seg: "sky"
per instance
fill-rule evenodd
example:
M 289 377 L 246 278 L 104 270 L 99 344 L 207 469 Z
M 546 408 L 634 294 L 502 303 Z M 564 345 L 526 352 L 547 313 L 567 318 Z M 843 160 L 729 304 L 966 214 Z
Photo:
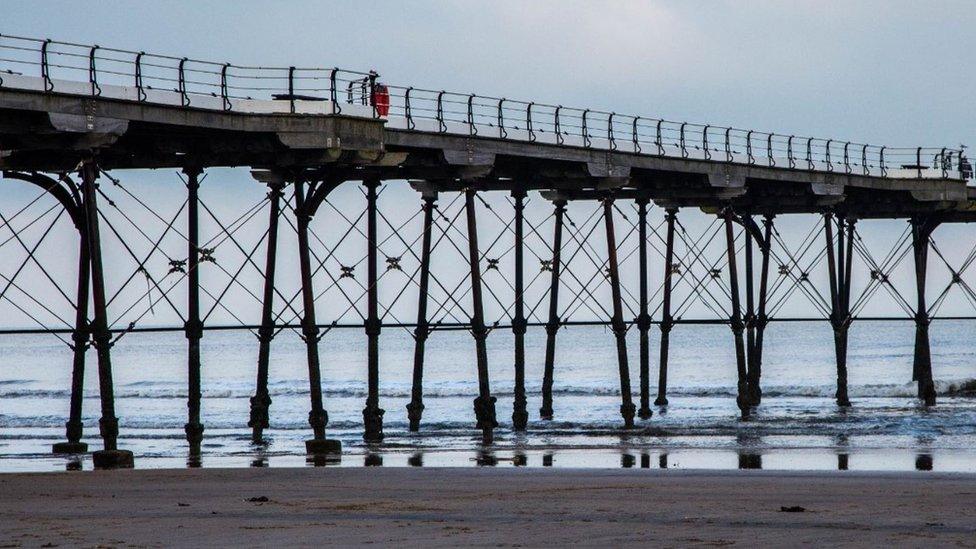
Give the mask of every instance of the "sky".
M 351 69 L 376 69 L 389 83 L 571 105 L 640 115 L 899 146 L 952 146 L 975 141 L 972 93 L 976 79 L 972 58 L 976 49 L 976 10 L 970 2 L 849 1 L 657 2 L 516 1 L 342 2 L 286 1 L 281 2 L 117 1 L 82 2 L 5 0 L 0 33 L 50 38 L 242 64 L 339 66 Z
M 976 80 L 976 8 L 968 2 L 841 1 L 663 2 L 508 1 L 326 2 L 299 1 L 161 2 L 3 0 L 0 32 L 244 65 L 341 67 L 353 70 L 375 69 L 387 83 L 582 107 L 634 115 L 895 146 L 952 147 L 976 142 L 972 94 Z M 264 196 L 245 170 L 211 170 L 201 194 L 229 220 Z M 141 171 L 116 174 L 131 189 L 158 206 L 167 219 L 177 213 L 185 193 L 175 173 Z M 864 237 L 882 257 L 906 227 L 903 221 L 864 223 Z M 68 288 L 72 287 L 74 257 L 59 250 L 73 249 L 76 236 L 70 228 L 55 232 L 56 244 L 48 252 L 57 255 Z M 967 254 L 974 239 L 968 226 L 938 229 L 956 259 Z M 115 243 L 105 252 L 115 285 L 130 275 L 132 262 Z M 286 244 L 279 277 L 294 289 L 297 280 L 293 244 Z M 799 241 L 819 219 L 807 216 L 780 224 Z M 910 299 L 913 291 L 910 254 L 896 278 Z M 403 184 L 381 200 L 420 202 Z M 163 246 L 171 257 L 183 257 L 186 242 L 170 236 Z M 129 202 L 130 212 L 144 228 L 161 222 Z M 250 321 L 257 312 L 255 301 L 238 287 L 231 298 L 248 307 Z M 0 204 L 12 213 L 33 197 L 25 187 L 20 197 Z M 361 208 L 359 189 L 351 186 L 338 195 Z M 930 293 L 935 298 L 949 274 L 937 269 Z M 230 268 L 237 253 L 229 244 L 219 254 Z M 205 238 L 217 234 L 217 226 L 205 218 L 201 227 Z M 900 312 L 891 300 L 872 312 L 879 314 Z M 862 288 L 870 281 L 863 264 L 854 284 Z M 210 268 L 210 286 L 219 290 L 221 272 Z M 261 217 L 248 237 L 254 243 L 264 230 Z M 107 184 L 103 188 L 117 200 L 125 200 L 124 192 Z M 971 313 L 965 300 L 953 300 L 957 314 Z M 167 272 L 165 257 L 155 257 L 153 268 Z M 261 279 L 251 270 L 247 284 L 257 289 Z M 176 319 L 160 314 L 152 323 L 177 323 Z M 136 230 L 116 215 L 115 222 L 126 231 Z M 816 282 L 825 289 L 825 272 L 818 273 Z M 416 213 L 414 206 L 400 209 L 405 217 Z M 701 229 L 711 220 L 699 214 Z M 147 231 L 159 235 L 161 225 Z

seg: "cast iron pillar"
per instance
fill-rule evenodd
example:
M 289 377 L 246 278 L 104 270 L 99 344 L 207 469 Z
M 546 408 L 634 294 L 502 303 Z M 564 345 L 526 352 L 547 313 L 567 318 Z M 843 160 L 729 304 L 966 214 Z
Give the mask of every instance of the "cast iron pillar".
M 833 224 L 835 217 L 827 212 L 824 216 L 825 236 L 827 243 L 827 255 L 831 292 L 831 312 L 830 319 L 834 334 L 835 351 L 837 370 L 837 389 L 835 397 L 837 404 L 844 407 L 851 405 L 848 394 L 847 373 L 847 360 L 848 332 L 852 319 L 849 308 L 855 219 L 836 217 L 837 231 L 836 244 L 833 235 Z
M 761 267 L 758 300 L 758 307 L 750 322 L 754 335 L 750 334 L 750 345 L 748 351 L 748 367 L 747 378 L 749 389 L 749 398 L 751 406 L 758 406 L 761 402 L 762 393 L 761 388 L 761 378 L 762 358 L 765 328 L 768 323 L 767 309 L 768 285 L 768 276 L 770 257 L 771 235 L 773 223 L 773 216 L 765 215 L 763 222 L 763 240 L 759 242 L 761 255 Z M 751 260 L 747 264 L 751 272 Z M 752 295 L 751 287 L 747 292 Z M 751 282 L 752 273 L 748 275 Z M 752 305 L 748 307 L 752 312 Z
M 188 420 L 184 428 L 191 455 L 199 454 L 204 431 L 204 427 L 200 420 L 201 406 L 201 374 L 200 343 L 203 333 L 203 326 L 200 317 L 199 282 L 199 200 L 198 196 L 200 167 L 189 166 L 182 170 L 187 177 L 188 203 L 187 269 L 188 291 L 188 313 L 184 328 L 188 344 Z
M 474 401 L 474 409 L 477 420 L 477 427 L 483 431 L 483 442 L 490 445 L 493 439 L 493 430 L 497 425 L 495 409 L 496 398 L 491 395 L 490 390 L 487 351 L 486 345 L 487 331 L 484 320 L 480 263 L 480 257 L 478 245 L 475 200 L 476 190 L 469 187 L 465 192 L 465 203 L 467 222 L 472 301 L 471 329 L 476 343 L 476 354 L 479 388 L 479 395 Z
M 664 266 L 664 276 L 662 310 L 662 317 L 659 325 L 661 332 L 661 340 L 659 353 L 659 378 L 656 398 L 654 404 L 658 406 L 665 406 L 669 403 L 666 397 L 669 351 L 669 336 L 674 323 L 671 313 L 671 307 L 673 280 L 673 275 L 677 267 L 674 262 L 674 232 L 677 213 L 677 208 L 667 208 L 666 213 L 666 246 Z
M 734 336 L 737 372 L 737 395 L 736 402 L 743 416 L 747 416 L 749 412 L 749 404 L 745 350 L 745 344 L 743 339 L 744 325 L 741 309 L 739 289 L 737 263 L 735 249 L 735 238 L 733 228 L 734 213 L 729 206 L 723 213 L 725 225 L 727 256 L 730 283 L 731 305 L 730 325 Z
M 514 254 L 515 266 L 514 289 L 515 296 L 514 311 L 512 322 L 512 329 L 514 337 L 514 374 L 515 378 L 514 397 L 512 420 L 514 431 L 523 431 L 527 428 L 528 417 L 525 384 L 525 336 L 527 323 L 524 310 L 524 200 L 527 193 L 522 189 L 512 190 L 514 201 Z
M 929 218 L 913 218 L 911 222 L 916 279 L 917 301 L 915 320 L 916 328 L 913 367 L 913 377 L 918 383 L 918 398 L 922 400 L 926 406 L 933 406 L 936 402 L 936 393 L 933 379 L 929 335 L 930 318 L 928 312 L 925 294 L 927 273 L 927 261 L 930 236 L 939 223 Z
M 639 332 L 640 380 L 640 407 L 637 415 L 642 419 L 648 419 L 653 416 L 650 407 L 650 387 L 649 383 L 650 365 L 649 332 L 652 324 L 649 312 L 647 240 L 647 207 L 650 199 L 641 196 L 637 199 L 638 209 L 639 255 L 639 288 L 640 312 L 635 322 Z
M 99 421 L 99 427 L 104 446 L 102 451 L 93 452 L 93 463 L 96 468 L 106 468 L 132 467 L 134 462 L 132 452 L 118 449 L 117 445 L 118 431 L 118 420 L 115 414 L 113 381 L 110 350 L 112 343 L 107 318 L 107 304 L 104 283 L 104 272 L 101 253 L 97 201 L 97 186 L 98 168 L 93 157 L 85 158 L 80 168 L 86 217 L 91 270 L 91 287 L 94 307 L 92 329 L 98 364 L 101 417 Z
M 73 363 L 69 418 L 65 425 L 67 442 L 55 443 L 52 448 L 54 453 L 86 453 L 89 445 L 80 441 L 83 433 L 82 412 L 86 355 L 89 344 L 90 330 L 88 322 L 90 271 L 90 258 L 85 226 L 78 226 L 80 243 L 79 250 L 78 279 L 75 327 L 72 333 L 73 351 Z M 85 218 L 83 208 L 81 217 Z
M 364 428 L 364 441 L 377 442 L 383 440 L 383 416 L 385 411 L 379 407 L 379 337 L 381 330 L 381 321 L 378 315 L 377 226 L 377 188 L 380 183 L 378 179 L 371 178 L 364 181 L 367 191 L 367 228 L 368 250 L 367 254 L 368 286 L 367 291 L 368 311 L 365 327 L 368 344 L 368 391 L 366 404 L 363 410 Z
M 305 441 L 307 454 L 319 455 L 326 454 L 337 454 L 341 452 L 341 442 L 325 438 L 325 428 L 328 422 L 328 416 L 323 405 L 318 347 L 319 329 L 316 323 L 314 303 L 315 299 L 313 286 L 308 234 L 308 227 L 312 216 L 306 206 L 305 182 L 299 177 L 295 182 L 295 195 L 300 268 L 301 273 L 303 305 L 302 332 L 306 346 L 309 375 L 311 408 L 309 415 L 309 423 L 313 431 L 313 439 Z
M 436 191 L 423 194 L 424 230 L 422 240 L 420 267 L 419 292 L 417 314 L 417 325 L 414 333 L 415 345 L 411 394 L 411 400 L 406 406 L 408 414 L 409 430 L 413 432 L 419 431 L 419 426 L 424 408 L 423 399 L 423 373 L 425 354 L 425 344 L 430 332 L 427 315 L 430 274 L 433 220 L 437 197 Z
M 560 321 L 558 309 L 559 280 L 561 269 L 561 254 L 564 217 L 566 209 L 566 201 L 561 199 L 553 200 L 554 208 L 554 216 L 553 259 L 549 267 L 551 274 L 549 297 L 549 311 L 548 320 L 545 328 L 547 333 L 542 391 L 542 405 L 540 409 L 540 417 L 544 420 L 551 420 L 553 416 L 553 401 L 552 394 L 554 370 L 556 336 L 560 326 Z
M 268 228 L 264 284 L 262 300 L 262 315 L 261 326 L 258 331 L 259 346 L 255 395 L 250 400 L 250 418 L 248 426 L 252 428 L 252 442 L 257 443 L 263 442 L 263 430 L 269 427 L 269 408 L 272 402 L 268 388 L 270 345 L 275 333 L 274 305 L 276 260 L 278 239 L 278 229 L 283 182 L 270 182 L 269 187 L 269 223 Z
M 617 253 L 613 216 L 613 198 L 609 196 L 603 199 L 604 215 L 608 252 L 608 271 L 611 288 L 613 305 L 613 314 L 611 320 L 612 329 L 615 337 L 617 352 L 621 396 L 622 402 L 620 408 L 620 412 L 624 420 L 625 429 L 633 427 L 636 408 L 632 401 L 630 378 L 626 345 L 626 333 L 627 329 L 623 319 L 623 309 L 618 266 Z

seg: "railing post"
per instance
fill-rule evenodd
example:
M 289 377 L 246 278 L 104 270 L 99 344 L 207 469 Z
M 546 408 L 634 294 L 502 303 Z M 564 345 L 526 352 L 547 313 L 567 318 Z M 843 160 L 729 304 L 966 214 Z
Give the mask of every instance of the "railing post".
M 115 415 L 113 378 L 110 352 L 112 341 L 107 318 L 107 303 L 104 282 L 104 272 L 102 260 L 97 200 L 97 186 L 98 168 L 93 157 L 89 156 L 83 160 L 80 171 L 87 224 L 88 241 L 91 265 L 91 281 L 94 310 L 92 328 L 98 361 L 101 414 L 99 426 L 104 445 L 102 450 L 93 453 L 93 461 L 96 468 L 133 467 L 133 452 L 117 449 L 118 428 L 118 420 Z

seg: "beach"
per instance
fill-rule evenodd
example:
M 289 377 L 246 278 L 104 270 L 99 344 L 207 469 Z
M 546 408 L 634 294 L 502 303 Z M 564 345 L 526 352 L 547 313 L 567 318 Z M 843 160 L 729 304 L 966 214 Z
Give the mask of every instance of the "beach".
M 107 546 L 222 546 L 233 545 L 292 546 L 374 544 L 405 546 L 514 546 L 569 545 L 631 546 L 747 545 L 976 546 L 976 476 L 966 474 L 837 472 L 708 471 L 506 468 L 309 468 L 134 470 L 0 475 L 0 538 L 2 547 Z

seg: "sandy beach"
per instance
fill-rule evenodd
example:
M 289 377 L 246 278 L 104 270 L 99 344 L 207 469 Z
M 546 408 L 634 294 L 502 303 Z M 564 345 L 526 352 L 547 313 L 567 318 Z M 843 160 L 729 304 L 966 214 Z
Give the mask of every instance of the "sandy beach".
M 717 545 L 880 545 L 976 547 L 976 476 L 939 474 L 795 473 L 760 471 L 714 472 L 709 471 L 377 468 L 318 468 L 272 469 L 140 470 L 0 475 L 0 547 L 105 546 L 349 545 L 370 543 L 403 546 L 477 545 L 482 546 L 593 545 L 608 546 L 652 544 L 662 546 Z

